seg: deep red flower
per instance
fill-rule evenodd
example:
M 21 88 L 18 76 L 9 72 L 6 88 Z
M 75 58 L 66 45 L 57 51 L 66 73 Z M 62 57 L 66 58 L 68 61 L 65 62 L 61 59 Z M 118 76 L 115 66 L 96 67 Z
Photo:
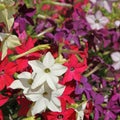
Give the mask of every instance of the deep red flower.
M 40 53 L 39 52 L 36 52 L 29 54 L 16 60 L 17 65 L 17 69 L 18 71 L 22 71 L 27 68 L 28 64 L 28 60 L 38 59 L 40 57 Z M 26 42 L 25 42 L 20 46 L 16 47 L 16 50 L 17 54 L 21 54 L 29 50 L 34 47 L 34 45 L 36 41 L 36 39 L 32 39 L 30 36 Z
M 17 98 L 17 101 L 20 106 L 20 108 L 18 112 L 18 116 L 26 116 L 28 111 L 30 108 L 30 106 L 32 102 L 27 100 L 24 96 L 21 96 Z
M 0 107 L 4 105 L 8 100 L 9 98 L 6 96 L 2 96 L 4 95 L 0 94 Z M 0 120 L 1 120 L 1 119 L 0 118 Z
M 16 64 L 12 62 L 8 61 L 8 58 L 6 58 L 2 61 L 0 61 L 0 90 L 2 90 L 6 85 L 6 87 L 10 85 L 13 81 L 13 75 L 16 71 Z
M 93 105 L 92 101 L 88 101 L 88 103 L 87 103 L 84 115 L 85 120 L 90 120 L 90 114 L 92 113 L 93 109 Z
M 3 118 L 3 114 L 1 109 L 0 111 L 0 120 L 4 120 Z
M 87 64 L 86 59 L 83 59 L 83 62 L 79 62 L 77 57 L 75 55 L 71 55 L 71 56 L 68 61 L 68 63 L 67 61 L 64 65 L 68 67 L 68 69 L 64 76 L 63 81 L 64 84 L 73 80 L 73 79 L 77 81 L 80 81 L 81 75 L 86 69 L 87 68 Z
M 62 106 L 61 104 L 62 108 L 62 112 L 47 112 L 43 113 L 43 116 L 45 120 L 76 120 L 76 111 L 75 113 L 74 109 L 71 108 L 67 109 L 66 109 L 65 105 L 66 107 L 66 103 L 63 101 L 61 101 Z

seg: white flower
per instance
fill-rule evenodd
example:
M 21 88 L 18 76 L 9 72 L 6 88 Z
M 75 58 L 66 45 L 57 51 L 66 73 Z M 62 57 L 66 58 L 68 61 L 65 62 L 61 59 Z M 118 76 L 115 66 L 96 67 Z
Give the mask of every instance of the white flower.
M 55 59 L 54 58 L 50 52 L 48 52 L 45 56 L 43 60 L 43 62 L 41 62 L 38 60 L 33 60 L 28 62 L 28 63 L 32 68 L 34 73 L 36 73 L 36 76 L 35 77 L 32 85 L 31 88 L 34 89 L 38 87 L 44 83 L 45 82 L 47 82 L 50 88 L 55 90 L 56 88 L 56 83 L 58 83 L 59 79 L 58 77 L 65 73 L 67 69 L 68 68 L 58 63 L 55 63 Z
M 23 93 L 26 94 L 31 87 L 31 85 L 33 81 L 35 74 L 32 73 L 32 74 L 28 72 L 24 72 L 20 73 L 17 77 L 18 79 L 13 81 L 9 87 L 13 89 L 23 89 Z
M 97 5 L 102 7 L 106 9 L 108 12 L 112 12 L 112 3 L 116 1 L 119 1 L 117 0 L 90 0 L 93 4 L 97 4 Z
M 115 24 L 116 27 L 119 27 L 120 25 L 120 20 L 116 20 L 114 24 Z
M 112 65 L 115 70 L 119 70 L 120 68 L 120 52 L 116 51 L 117 52 L 113 52 L 111 55 L 111 57 L 114 63 Z
M 75 120 L 83 120 L 84 118 L 84 111 L 86 107 L 87 103 L 87 101 L 85 102 L 83 102 L 82 105 L 78 106 L 77 109 L 74 110 L 77 112 L 77 119 Z
M 94 5 L 96 2 L 96 0 L 90 0 Z
M 104 28 L 104 27 L 109 21 L 107 17 L 102 16 L 102 15 L 101 11 L 97 11 L 95 15 L 86 15 L 86 19 L 87 21 L 90 25 L 92 29 L 100 30 L 100 29 Z
M 53 90 L 49 87 L 47 83 L 45 83 L 40 87 L 38 88 L 41 88 L 37 91 L 29 91 L 27 95 L 26 93 L 26 96 L 29 100 L 34 101 L 34 104 L 31 109 L 31 114 L 34 115 L 38 113 L 40 113 L 46 110 L 47 107 L 49 110 L 56 112 L 54 111 L 60 112 L 61 110 L 61 104 L 59 98 L 58 100 L 59 95 L 60 97 L 64 91 L 65 87 L 59 84 L 56 85 L 57 89 L 58 90 Z
M 112 12 L 112 3 L 118 0 L 98 0 L 97 2 L 97 6 L 98 5 L 104 8 L 109 12 Z

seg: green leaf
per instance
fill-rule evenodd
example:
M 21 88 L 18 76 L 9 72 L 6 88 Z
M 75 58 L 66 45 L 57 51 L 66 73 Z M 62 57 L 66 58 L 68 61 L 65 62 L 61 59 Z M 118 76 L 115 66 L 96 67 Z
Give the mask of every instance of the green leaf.
M 10 31 L 11 28 L 14 22 L 13 12 L 13 8 L 7 8 L 9 9 L 4 9 L 0 11 L 0 22 L 4 22 L 6 26 L 8 31 Z
M 7 49 L 10 48 L 11 49 L 16 47 L 17 46 L 21 45 L 21 44 L 17 36 L 6 33 L 0 33 L 0 40 L 2 41 L 1 52 L 2 50 L 2 55 L 1 60 L 3 60 L 7 54 Z
M 32 117 L 28 117 L 21 120 L 35 120 L 35 116 L 30 116 Z

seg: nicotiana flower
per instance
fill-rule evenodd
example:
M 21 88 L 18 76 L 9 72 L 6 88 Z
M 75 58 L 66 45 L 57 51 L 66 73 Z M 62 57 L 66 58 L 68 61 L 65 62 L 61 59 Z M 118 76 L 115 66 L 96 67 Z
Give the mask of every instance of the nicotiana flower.
M 35 78 L 34 76 L 34 80 L 32 84 L 31 88 L 34 89 L 41 85 L 45 82 L 47 82 L 50 88 L 55 90 L 56 88 L 56 83 L 58 83 L 59 79 L 58 77 L 65 73 L 67 69 L 68 68 L 58 63 L 55 63 L 55 59 L 54 58 L 50 52 L 48 52 L 44 57 L 43 62 L 41 62 L 38 60 L 33 60 L 28 62 L 28 63 L 32 68 L 34 73 L 36 73 Z
M 61 110 L 61 103 L 58 97 L 60 97 L 63 93 L 65 88 L 64 86 L 60 84 L 56 84 L 56 88 L 57 88 L 56 90 L 52 90 L 48 85 L 49 84 L 45 83 L 40 87 L 37 87 L 41 89 L 37 89 L 39 90 L 34 92 L 34 90 L 28 91 L 30 92 L 26 95 L 28 99 L 34 102 L 35 102 L 31 109 L 31 114 L 34 115 L 38 113 L 40 113 L 46 110 L 47 108 L 52 111 L 56 112 L 60 112 Z
M 32 74 L 28 72 L 24 72 L 20 73 L 17 77 L 18 79 L 13 81 L 11 85 L 9 87 L 13 89 L 22 89 L 24 94 L 26 94 L 31 87 L 31 85 L 33 81 L 35 75 L 33 72 Z
M 106 9 L 108 12 L 112 12 L 112 3 L 118 0 L 90 0 L 93 4 L 97 4 L 97 5 L 102 7 Z
M 77 109 L 74 110 L 77 112 L 77 119 L 75 120 L 84 120 L 84 111 L 86 107 L 87 103 L 87 102 L 86 100 L 83 104 L 82 102 L 82 105 L 78 106 Z
M 109 22 L 108 18 L 103 16 L 101 12 L 102 11 L 98 11 L 94 14 L 96 15 L 86 15 L 86 19 L 88 23 L 89 23 L 91 28 L 94 29 L 99 30 L 103 28 L 104 28 L 105 25 Z
M 116 51 L 117 52 L 113 52 L 111 55 L 111 57 L 114 63 L 113 62 L 112 66 L 115 70 L 119 70 L 120 68 L 120 52 Z

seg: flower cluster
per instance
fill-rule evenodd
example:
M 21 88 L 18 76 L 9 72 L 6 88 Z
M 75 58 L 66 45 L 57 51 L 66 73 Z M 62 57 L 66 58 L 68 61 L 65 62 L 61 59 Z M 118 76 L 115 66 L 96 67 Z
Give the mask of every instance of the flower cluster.
M 120 118 L 120 16 L 120 4 L 119 0 L 30 0 L 0 0 L 0 120 L 119 120 Z

